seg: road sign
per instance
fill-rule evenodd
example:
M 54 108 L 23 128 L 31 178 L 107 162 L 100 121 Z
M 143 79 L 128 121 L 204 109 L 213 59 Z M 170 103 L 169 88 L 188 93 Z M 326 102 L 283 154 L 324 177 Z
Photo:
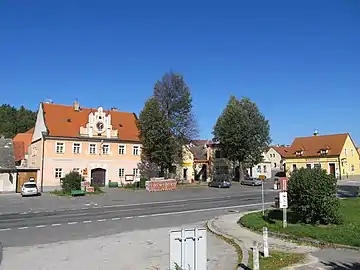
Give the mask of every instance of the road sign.
M 261 180 L 265 180 L 266 178 L 266 176 L 264 175 L 260 175 L 257 177 Z
M 284 209 L 284 208 L 288 208 L 288 199 L 287 192 L 280 192 L 279 195 L 279 208 Z
M 286 177 L 282 177 L 280 178 L 280 182 L 281 190 L 283 191 L 287 191 L 287 186 L 288 178 Z
M 180 269 L 203 270 L 207 270 L 207 239 L 206 235 L 207 231 L 203 228 L 194 228 L 192 229 L 187 229 L 175 230 L 170 232 L 170 262 L 169 269 L 174 270 L 180 268 Z

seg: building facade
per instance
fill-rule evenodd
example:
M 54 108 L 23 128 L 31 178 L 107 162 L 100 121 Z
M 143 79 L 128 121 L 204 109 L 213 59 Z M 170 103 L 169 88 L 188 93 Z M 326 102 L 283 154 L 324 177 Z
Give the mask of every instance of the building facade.
M 105 186 L 110 182 L 130 183 L 139 179 L 140 175 L 138 164 L 140 162 L 141 146 L 138 135 L 138 130 L 136 124 L 137 118 L 134 113 L 120 112 L 115 109 L 105 110 L 101 107 L 96 109 L 88 108 L 81 108 L 79 102 L 74 102 L 73 106 L 69 106 L 47 103 L 41 103 L 39 109 L 31 143 L 28 152 L 28 166 L 32 168 L 38 168 L 38 185 L 44 190 L 52 190 L 61 187 L 61 178 L 71 171 L 78 171 L 85 179 L 93 185 Z
M 314 168 L 318 167 L 326 170 L 330 174 L 334 175 L 338 179 L 344 179 L 360 180 L 360 157 L 356 147 L 350 135 L 346 133 L 346 134 L 325 135 L 321 136 L 316 134 L 314 136 L 308 137 L 295 138 L 287 153 L 286 160 L 286 172 L 289 177 L 293 171 L 300 168 Z

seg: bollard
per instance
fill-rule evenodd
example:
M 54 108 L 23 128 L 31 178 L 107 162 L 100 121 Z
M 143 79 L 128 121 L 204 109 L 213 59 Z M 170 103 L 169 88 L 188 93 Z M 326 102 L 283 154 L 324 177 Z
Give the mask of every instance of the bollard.
M 259 253 L 258 244 L 255 240 L 254 242 L 253 249 L 253 270 L 260 270 L 259 263 Z
M 269 257 L 269 253 L 268 240 L 268 229 L 267 227 L 263 227 L 263 250 L 264 256 L 265 258 Z

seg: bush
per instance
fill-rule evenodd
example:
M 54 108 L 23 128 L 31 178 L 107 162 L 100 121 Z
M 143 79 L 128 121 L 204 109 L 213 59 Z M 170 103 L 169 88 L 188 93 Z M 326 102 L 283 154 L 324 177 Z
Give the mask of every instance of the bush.
M 339 200 L 336 196 L 337 190 L 337 182 L 335 178 L 324 170 L 318 169 L 302 168 L 293 172 L 289 180 L 288 185 L 289 205 L 292 211 L 294 211 L 298 216 L 300 221 L 304 223 L 317 224 L 339 223 L 340 221 L 338 210 L 340 206 Z
M 146 184 L 145 184 L 148 179 L 144 177 L 141 177 L 139 182 L 134 182 L 133 184 L 133 188 L 139 188 L 144 189 L 146 186 Z
M 81 182 L 85 180 L 78 172 L 72 171 L 70 173 L 66 174 L 64 178 L 62 178 L 62 189 L 64 193 L 68 193 L 72 191 L 70 190 L 80 190 L 81 188 Z

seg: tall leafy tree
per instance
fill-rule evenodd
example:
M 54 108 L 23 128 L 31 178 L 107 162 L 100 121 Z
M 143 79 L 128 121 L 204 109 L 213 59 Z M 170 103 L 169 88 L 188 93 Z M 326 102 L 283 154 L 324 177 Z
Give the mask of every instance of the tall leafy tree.
M 240 101 L 233 96 L 232 95 L 224 111 L 218 118 L 213 131 L 214 141 L 219 143 L 220 148 L 228 158 L 230 160 L 239 163 L 239 171 L 240 179 L 244 179 L 244 168 L 251 166 L 262 161 L 262 153 L 271 142 L 269 122 L 259 110 L 256 104 L 249 99 L 243 97 Z
M 6 104 L 0 105 L 0 135 L 5 137 L 10 138 L 14 137 L 17 133 L 25 132 L 31 128 L 34 127 L 36 119 L 36 113 L 22 106 L 18 109 L 13 106 Z
M 139 116 L 138 123 L 137 122 L 140 134 L 140 139 L 142 143 L 142 148 L 140 169 L 144 175 L 151 175 L 153 170 L 156 168 L 163 173 L 171 168 L 175 160 L 175 156 L 172 150 L 174 139 L 169 135 L 170 127 L 169 123 L 165 117 L 164 113 L 160 108 L 159 104 L 154 97 L 150 97 L 147 101 Z
M 176 155 L 178 163 L 182 161 L 183 147 L 186 144 L 191 140 L 198 136 L 197 127 L 194 115 L 192 111 L 192 99 L 190 90 L 184 80 L 183 76 L 170 72 L 163 76 L 161 81 L 157 81 L 154 87 L 154 99 L 158 102 L 160 109 L 163 113 L 168 124 L 169 130 L 168 134 L 173 138 L 172 149 L 168 149 L 172 152 L 171 156 Z

